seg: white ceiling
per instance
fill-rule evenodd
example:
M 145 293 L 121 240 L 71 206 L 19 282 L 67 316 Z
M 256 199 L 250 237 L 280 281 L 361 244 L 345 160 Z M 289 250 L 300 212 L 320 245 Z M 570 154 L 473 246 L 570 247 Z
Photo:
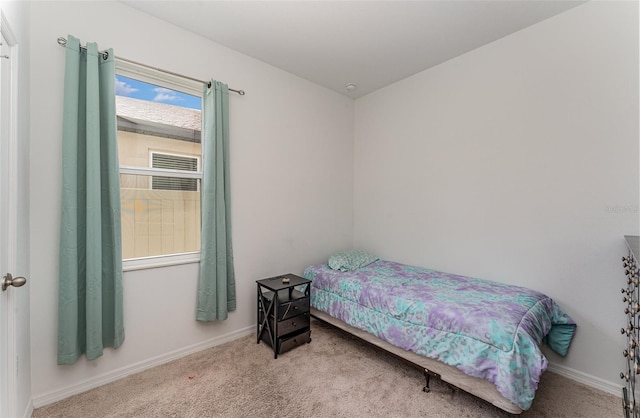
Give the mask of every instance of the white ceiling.
M 170 1 L 122 0 L 132 7 L 210 39 L 216 42 L 345 95 L 356 98 L 395 82 L 581 4 L 584 1 L 542 0 L 521 0 L 373 1 Z M 344 87 L 348 83 L 356 83 L 357 89 L 349 93 Z

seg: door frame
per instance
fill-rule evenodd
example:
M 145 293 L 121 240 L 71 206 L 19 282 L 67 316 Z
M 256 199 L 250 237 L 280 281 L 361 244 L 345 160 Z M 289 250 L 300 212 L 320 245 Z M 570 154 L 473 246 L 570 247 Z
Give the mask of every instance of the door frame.
M 9 272 L 15 275 L 18 262 L 18 201 L 18 143 L 18 79 L 19 49 L 16 37 L 2 10 L 0 10 L 0 32 L 10 50 L 9 77 L 9 91 L 1 94 L 9 94 L 9 109 L 8 120 L 1 123 L 9 123 L 8 138 L 8 186 L 7 195 L 2 199 L 8 210 L 7 239 L 8 244 L 6 271 L 0 272 L 0 277 Z M 7 330 L 6 341 L 4 342 L 6 350 L 6 357 L 2 359 L 6 367 L 5 386 L 5 392 L 0 394 L 0 400 L 4 405 L 0 413 L 5 413 L 9 416 L 16 416 L 27 411 L 19 411 L 18 398 L 19 398 L 18 365 L 19 354 L 18 350 L 19 326 L 16 313 L 23 306 L 19 306 L 19 299 L 15 293 L 16 289 L 9 287 L 3 296 L 6 302 L 6 306 L 2 312 L 6 314 Z M 0 72 L 0 77 L 6 76 Z

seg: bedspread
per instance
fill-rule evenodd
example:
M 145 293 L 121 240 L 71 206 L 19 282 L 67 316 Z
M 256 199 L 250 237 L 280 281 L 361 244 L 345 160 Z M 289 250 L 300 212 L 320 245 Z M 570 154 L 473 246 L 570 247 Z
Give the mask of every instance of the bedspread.
M 311 299 L 312 306 L 350 325 L 368 332 L 396 346 L 456 367 L 466 374 L 491 381 L 504 397 L 524 410 L 531 406 L 540 377 L 549 364 L 539 347 L 544 337 L 553 349 L 564 355 L 575 330 L 575 323 L 546 295 L 526 288 L 452 274 L 381 260 L 349 273 L 332 270 L 325 264 L 310 266 L 304 272 L 304 277 L 312 280 Z

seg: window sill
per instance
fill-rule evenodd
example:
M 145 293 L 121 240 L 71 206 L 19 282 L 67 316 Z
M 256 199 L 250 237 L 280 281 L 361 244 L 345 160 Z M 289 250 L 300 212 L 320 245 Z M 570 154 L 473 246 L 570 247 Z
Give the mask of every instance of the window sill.
M 159 268 L 181 265 L 199 263 L 200 259 L 200 252 L 193 252 L 189 253 L 147 257 L 143 257 L 123 260 L 123 272 Z

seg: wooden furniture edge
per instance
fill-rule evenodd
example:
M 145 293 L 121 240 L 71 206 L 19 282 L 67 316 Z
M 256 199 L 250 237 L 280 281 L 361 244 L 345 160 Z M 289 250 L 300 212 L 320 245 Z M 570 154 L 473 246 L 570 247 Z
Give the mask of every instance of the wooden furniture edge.
M 521 414 L 523 410 L 502 396 L 491 382 L 476 377 L 468 376 L 453 366 L 445 364 L 437 360 L 431 359 L 397 347 L 367 332 L 351 326 L 342 321 L 312 307 L 310 311 L 312 317 L 336 327 L 384 351 L 392 354 L 406 361 L 423 370 L 437 374 L 444 381 L 452 385 L 486 401 L 503 410 L 512 414 Z

